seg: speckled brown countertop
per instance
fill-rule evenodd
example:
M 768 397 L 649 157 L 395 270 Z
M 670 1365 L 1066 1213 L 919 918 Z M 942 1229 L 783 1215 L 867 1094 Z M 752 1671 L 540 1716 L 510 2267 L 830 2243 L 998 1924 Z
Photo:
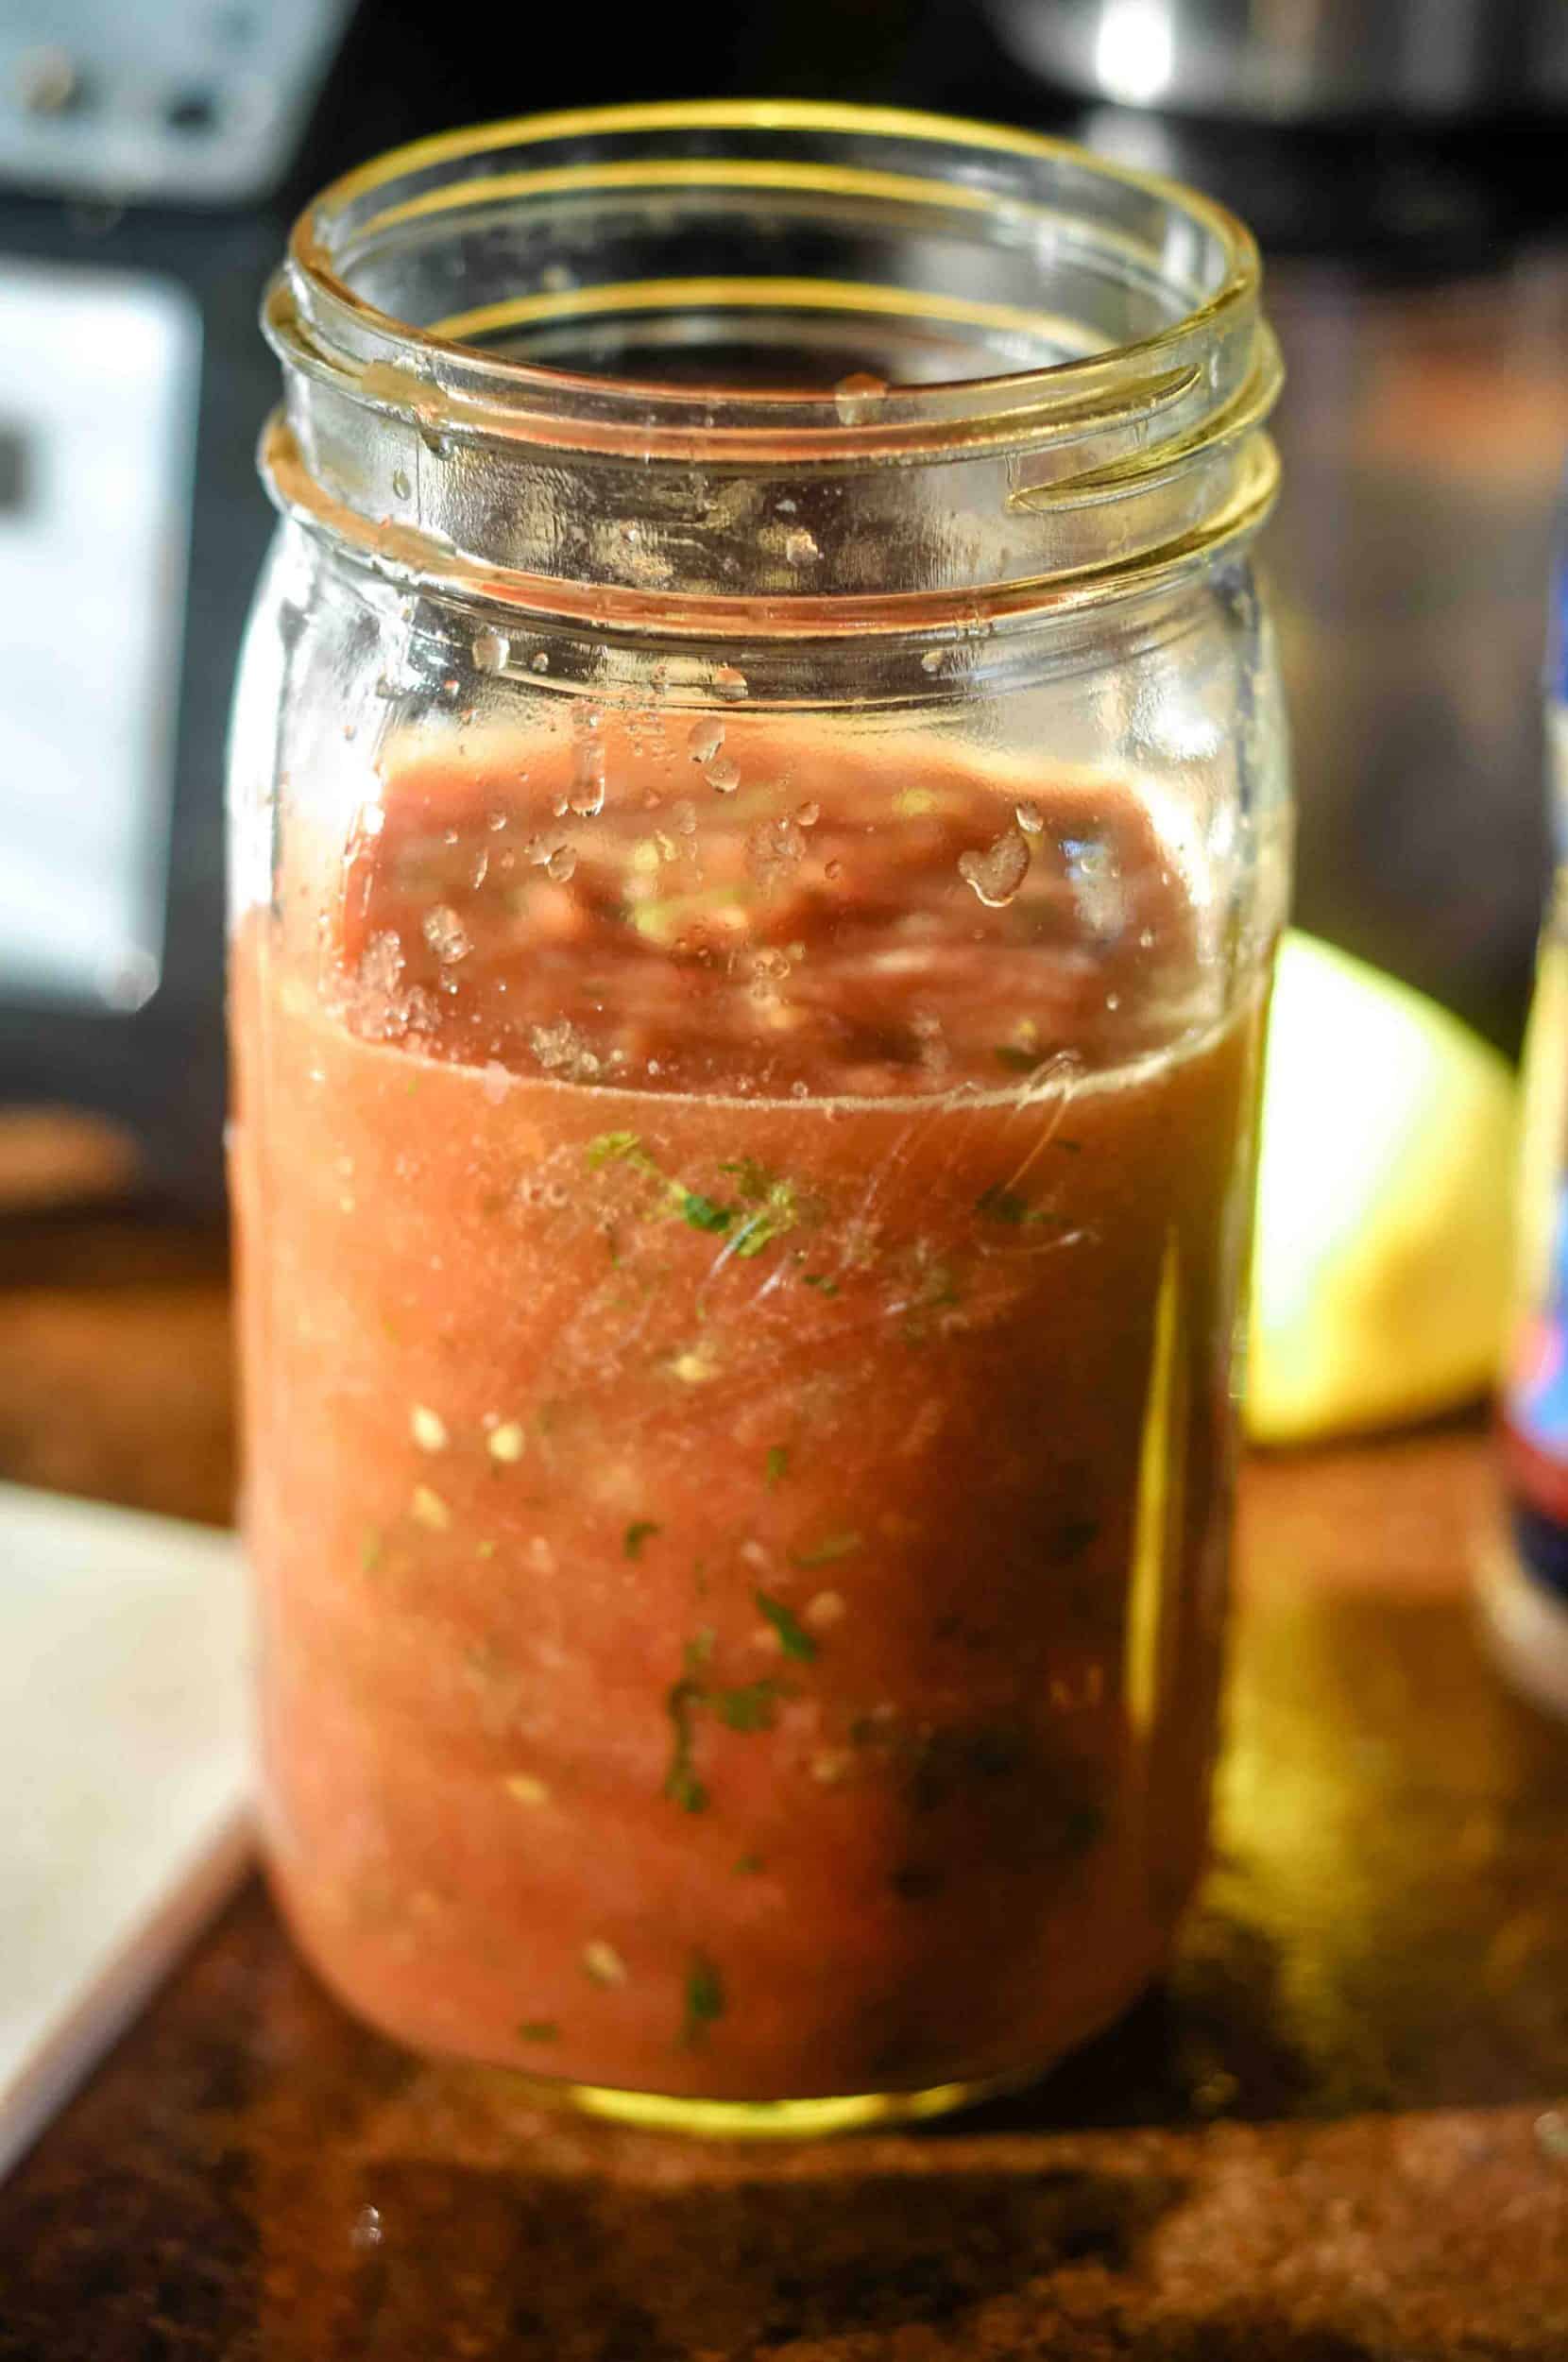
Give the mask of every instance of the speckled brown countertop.
M 1478 1655 L 1464 1591 L 1468 1536 L 1485 1496 L 1485 1442 L 1464 1429 L 1251 1467 L 1245 1487 L 1240 1617 L 1218 1858 L 1172 1985 L 1037 2092 L 946 2127 L 820 2148 L 706 2149 L 538 2114 L 499 2075 L 420 2065 L 346 2019 L 295 1961 L 258 1887 L 248 1889 L 0 2195 L 0 2355 L 7 2362 L 929 2362 L 1138 2356 L 1152 2362 L 1568 2362 L 1568 1734 L 1510 1699 Z M 104 1216 L 0 1229 L 0 1473 L 199 1515 L 220 1515 L 230 1486 L 222 1260 L 212 1243 Z

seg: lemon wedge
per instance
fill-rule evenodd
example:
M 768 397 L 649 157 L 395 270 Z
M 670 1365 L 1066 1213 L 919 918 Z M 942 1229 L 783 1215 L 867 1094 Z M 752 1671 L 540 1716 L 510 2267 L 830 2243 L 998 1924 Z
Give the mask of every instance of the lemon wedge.
M 1246 1425 L 1254 1441 L 1281 1444 L 1414 1420 L 1457 1405 L 1487 1388 L 1494 1374 L 1510 1289 L 1510 1211 L 1516 1091 L 1508 1063 L 1449 1013 L 1407 986 L 1314 938 L 1292 932 L 1281 947 L 1265 1074 Z

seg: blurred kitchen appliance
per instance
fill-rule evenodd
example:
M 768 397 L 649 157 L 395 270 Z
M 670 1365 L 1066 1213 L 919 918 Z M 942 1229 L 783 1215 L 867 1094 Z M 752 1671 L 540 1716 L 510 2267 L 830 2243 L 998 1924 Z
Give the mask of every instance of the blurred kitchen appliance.
M 283 177 L 354 6 L 354 0 L 6 0 L 0 26 L 0 182 L 114 201 L 233 202 L 267 196 Z
M 1437 118 L 1514 111 L 1568 96 L 1568 10 L 1559 0 L 1000 0 L 984 1 L 1003 46 L 1031 71 L 1080 94 L 1115 103 L 1279 122 L 1355 118 L 1388 113 Z
M 283 182 L 352 12 L 352 0 L 7 0 L 0 20 L 0 1103 L 62 1103 L 117 1120 L 136 1144 L 146 1177 L 188 1201 L 216 1205 L 221 1188 L 222 761 L 227 695 L 245 610 L 271 520 L 253 485 L 252 452 L 272 383 L 255 321 L 261 285 L 294 200 Z

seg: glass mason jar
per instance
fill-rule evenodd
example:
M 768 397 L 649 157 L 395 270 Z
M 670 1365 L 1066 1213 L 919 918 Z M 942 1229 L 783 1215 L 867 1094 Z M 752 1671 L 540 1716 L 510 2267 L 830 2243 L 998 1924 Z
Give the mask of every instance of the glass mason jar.
M 250 1547 L 259 1591 L 266 1833 L 277 1891 L 309 1958 L 354 2008 L 411 2045 L 518 2066 L 586 2108 L 688 2125 L 794 2131 L 932 2111 L 1031 2076 L 1119 2011 L 1162 1965 L 1201 1862 L 1219 1676 L 1260 1031 L 1288 872 L 1288 782 L 1273 653 L 1247 556 L 1276 475 L 1262 422 L 1278 385 L 1251 237 L 1214 204 L 1047 140 L 924 117 L 800 105 L 699 105 L 555 116 L 426 141 L 348 176 L 302 217 L 264 312 L 286 385 L 262 459 L 282 522 L 251 622 L 234 715 L 232 992 Z

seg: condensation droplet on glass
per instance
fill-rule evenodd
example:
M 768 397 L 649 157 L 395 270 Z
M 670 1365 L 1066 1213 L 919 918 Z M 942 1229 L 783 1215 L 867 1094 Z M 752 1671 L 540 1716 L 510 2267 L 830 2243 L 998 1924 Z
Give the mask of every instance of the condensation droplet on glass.
M 873 373 L 861 371 L 848 374 L 834 385 L 834 402 L 841 422 L 850 425 L 862 422 L 872 415 L 888 391 L 887 382 Z
M 829 861 L 825 864 L 824 875 L 829 881 L 837 881 L 843 876 L 843 864 L 841 861 L 834 859 Z
M 471 887 L 477 891 L 485 882 L 489 867 L 489 851 L 487 847 L 482 846 L 473 857 L 470 878 Z
M 571 880 L 577 865 L 577 851 L 571 845 L 564 845 L 555 848 L 550 855 L 545 864 L 547 875 L 556 883 L 565 883 Z
M 682 799 L 672 805 L 670 815 L 672 824 L 678 833 L 685 836 L 692 836 L 696 831 L 698 824 L 695 806 L 688 799 Z
M 486 825 L 490 830 L 498 832 L 503 830 L 507 825 L 507 815 L 504 811 L 493 810 L 486 814 Z
M 945 660 L 946 651 L 940 647 L 933 647 L 925 651 L 920 658 L 921 668 L 929 675 L 934 675 L 940 671 Z
M 712 686 L 716 693 L 732 701 L 744 697 L 747 690 L 745 676 L 737 667 L 723 665 L 716 669 L 712 676 Z
M 692 761 L 700 765 L 707 763 L 718 752 L 724 742 L 724 730 L 723 723 L 712 717 L 706 717 L 693 725 L 688 735 L 687 744 Z
M 797 807 L 794 816 L 801 827 L 809 829 L 815 826 L 820 817 L 820 804 L 813 799 Z
M 529 669 L 536 674 L 547 673 L 551 665 L 547 651 L 539 650 L 529 660 Z
M 343 726 L 342 734 L 345 742 L 352 742 L 357 734 L 356 726 L 350 723 Z
M 1111 991 L 1104 996 L 1104 1007 L 1109 1012 L 1114 1013 L 1120 1009 L 1121 1002 L 1119 994 Z
M 458 962 L 471 950 L 471 941 L 457 913 L 448 905 L 436 904 L 423 914 L 421 930 L 427 942 L 438 960 L 444 963 Z
M 568 798 L 570 809 L 580 817 L 595 817 L 603 810 L 606 792 L 605 756 L 602 745 L 594 739 L 579 741 L 574 753 L 572 784 Z
M 1015 829 L 1009 829 L 983 850 L 971 850 L 959 856 L 958 872 L 981 902 L 991 908 L 1001 908 L 1012 901 L 1025 880 L 1030 864 L 1030 849 L 1025 837 Z
M 391 485 L 395 497 L 401 500 L 406 500 L 411 496 L 412 488 L 411 479 L 406 471 L 401 467 L 394 470 L 391 479 Z
M 1025 799 L 1018 802 L 1015 807 L 1015 817 L 1018 829 L 1027 834 L 1035 835 L 1042 833 L 1044 827 L 1044 816 L 1038 804 L 1031 800 Z
M 1137 940 L 1140 949 L 1146 950 L 1151 950 L 1154 946 L 1156 938 L 1154 930 L 1147 927 L 1140 931 Z
M 472 662 L 480 672 L 490 675 L 499 675 L 504 670 L 510 655 L 510 643 L 507 636 L 492 628 L 476 634 L 471 643 Z
M 805 1099 L 809 1094 L 809 1086 L 802 1080 L 797 1080 L 791 1085 L 791 1096 L 795 1099 Z
M 498 1060 L 491 1059 L 481 1070 L 481 1087 L 483 1094 L 490 1104 L 499 1104 L 507 1097 L 513 1079 L 508 1070 Z
M 806 527 L 798 526 L 791 529 L 786 533 L 783 545 L 786 561 L 793 566 L 806 564 L 821 556 L 820 549 L 812 534 Z
M 733 794 L 741 782 L 741 774 L 739 764 L 729 756 L 720 754 L 707 764 L 704 775 L 709 784 L 721 795 Z
M 355 2217 L 349 2231 L 349 2244 L 357 2250 L 374 2249 L 382 2243 L 384 2235 L 380 2210 L 373 2205 L 367 2204 L 361 2207 Z
M 796 823 L 787 815 L 760 820 L 748 835 L 746 848 L 747 868 L 756 882 L 766 890 L 795 867 L 807 850 L 807 840 Z
M 403 961 L 400 939 L 395 931 L 384 930 L 371 935 L 359 963 L 358 979 L 362 987 L 368 993 L 390 996 L 395 990 L 401 976 Z
M 569 291 L 577 283 L 571 269 L 558 262 L 548 265 L 540 272 L 539 284 L 542 290 L 552 293 L 564 293 Z

